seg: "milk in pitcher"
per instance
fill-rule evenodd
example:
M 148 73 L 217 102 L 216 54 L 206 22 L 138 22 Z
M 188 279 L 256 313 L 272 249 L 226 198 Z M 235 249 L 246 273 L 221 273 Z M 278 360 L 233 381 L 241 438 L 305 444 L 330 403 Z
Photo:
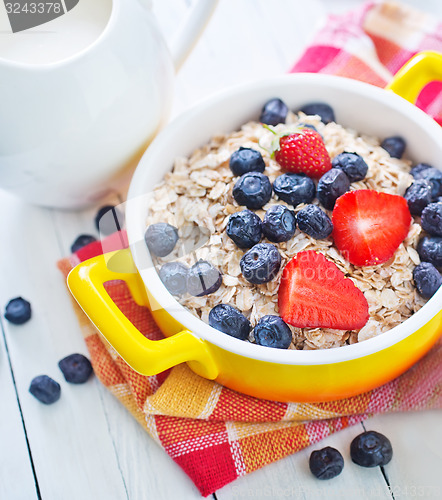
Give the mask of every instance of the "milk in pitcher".
M 73 56 L 86 49 L 98 39 L 105 29 L 110 19 L 112 8 L 112 0 L 80 0 L 70 11 L 65 0 L 56 0 L 52 3 L 37 1 L 24 2 L 0 2 L 0 61 L 4 60 L 29 65 L 38 65 L 56 63 Z M 52 9 L 52 13 L 60 15 L 52 20 L 31 28 L 13 33 L 8 15 L 12 11 L 17 15 L 28 15 L 41 9 Z

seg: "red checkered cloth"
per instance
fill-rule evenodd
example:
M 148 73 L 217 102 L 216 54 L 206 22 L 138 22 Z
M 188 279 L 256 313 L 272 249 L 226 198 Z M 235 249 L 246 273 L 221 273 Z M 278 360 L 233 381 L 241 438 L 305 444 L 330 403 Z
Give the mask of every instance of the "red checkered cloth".
M 332 74 L 359 80 L 384 88 L 390 81 L 395 73 L 415 54 L 424 50 L 431 50 L 442 52 L 442 23 L 430 15 L 395 2 L 378 2 L 370 1 L 355 10 L 342 15 L 329 15 L 323 28 L 317 33 L 309 47 L 291 69 L 290 72 L 310 72 Z M 442 82 L 436 81 L 426 86 L 415 104 L 435 118 L 438 123 L 442 125 Z
M 402 376 L 375 390 L 341 401 L 322 403 L 284 403 L 260 400 L 240 394 L 198 376 L 183 364 L 155 376 L 147 377 L 134 372 L 100 336 L 75 303 L 78 316 L 96 375 L 107 388 L 123 403 L 148 433 L 190 477 L 205 497 L 235 479 L 304 448 L 343 428 L 357 423 L 371 415 L 389 412 L 442 408 L 442 340 L 417 364 Z M 422 49 L 442 49 L 442 27 L 434 19 L 396 4 L 370 2 L 357 11 L 341 16 L 331 16 L 323 30 L 318 33 L 314 43 L 294 66 L 293 71 L 309 71 L 324 72 L 362 79 L 382 87 L 396 70 L 415 52 Z M 144 335 L 154 341 L 162 337 L 148 309 L 135 303 L 124 283 L 109 282 L 106 289 L 117 305 Z M 70 257 L 59 262 L 59 267 L 66 275 L 73 266 L 102 252 L 101 242 L 85 247 Z M 420 104 L 435 117 L 441 118 L 440 94 L 432 86 L 431 95 L 421 99 Z M 106 251 L 121 248 L 123 242 L 127 245 L 126 236 L 122 233 L 110 237 L 102 244 Z

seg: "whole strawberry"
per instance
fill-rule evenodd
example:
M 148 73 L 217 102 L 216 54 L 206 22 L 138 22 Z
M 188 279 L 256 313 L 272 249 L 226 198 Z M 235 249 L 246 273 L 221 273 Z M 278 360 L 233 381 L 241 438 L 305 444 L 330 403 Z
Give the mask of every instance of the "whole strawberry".
M 299 130 L 280 136 L 279 141 L 273 153 L 275 160 L 280 164 L 283 169 L 296 173 L 303 173 L 312 178 L 319 178 L 332 167 L 330 157 L 320 134 L 315 130 L 307 128 L 300 128 Z

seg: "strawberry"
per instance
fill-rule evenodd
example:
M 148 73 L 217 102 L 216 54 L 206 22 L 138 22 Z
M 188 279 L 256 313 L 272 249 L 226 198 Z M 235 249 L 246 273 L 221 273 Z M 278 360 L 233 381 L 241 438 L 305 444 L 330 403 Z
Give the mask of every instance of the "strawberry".
M 380 264 L 385 262 L 391 258 L 408 233 L 412 219 L 407 202 L 403 197 L 371 190 L 354 190 L 346 193 L 338 198 L 334 207 L 332 215 L 334 243 L 346 259 L 351 263 L 358 266 L 367 266 Z
M 312 178 L 319 178 L 326 172 L 331 169 L 331 160 L 321 136 L 316 130 L 298 127 L 295 132 L 287 132 L 283 135 L 277 135 L 280 141 L 275 141 L 272 152 L 273 156 L 283 169 L 296 173 L 303 173 Z M 266 127 L 274 133 L 275 133 L 270 127 Z
M 305 328 L 315 328 L 319 327 L 346 330 L 353 330 L 362 328 L 368 320 L 368 304 L 363 294 L 350 279 L 347 279 L 334 263 L 326 259 L 323 254 L 310 250 L 299 252 L 288 262 L 283 271 L 278 294 L 279 314 L 284 321 L 296 327 Z

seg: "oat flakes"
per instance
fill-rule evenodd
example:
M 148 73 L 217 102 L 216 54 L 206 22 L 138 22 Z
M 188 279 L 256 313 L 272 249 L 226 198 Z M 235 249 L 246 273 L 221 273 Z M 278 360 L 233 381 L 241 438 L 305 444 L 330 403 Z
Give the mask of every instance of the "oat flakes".
M 209 311 L 218 303 L 228 303 L 236 307 L 246 315 L 254 326 L 259 318 L 267 314 L 278 314 L 277 296 L 280 276 L 285 265 L 296 253 L 305 250 L 314 250 L 322 253 L 350 278 L 364 294 L 368 302 L 370 319 L 360 331 L 350 331 L 290 327 L 293 335 L 292 349 L 320 349 L 337 347 L 365 340 L 385 332 L 404 321 L 424 305 L 425 299 L 419 296 L 412 283 L 412 270 L 420 261 L 416 248 L 421 230 L 419 223 L 412 224 L 407 237 L 390 260 L 380 266 L 357 267 L 346 261 L 333 245 L 332 239 L 315 240 L 297 229 L 293 239 L 276 245 L 282 257 L 281 269 L 274 280 L 262 285 L 252 285 L 242 277 L 239 264 L 244 251 L 238 248 L 226 234 L 225 230 L 230 214 L 243 209 L 233 200 L 232 189 L 235 179 L 229 167 L 229 156 L 240 147 L 251 147 L 260 151 L 266 164 L 265 173 L 272 183 L 282 172 L 278 164 L 271 158 L 265 148 L 272 140 L 272 134 L 258 123 L 249 121 L 238 131 L 225 135 L 216 135 L 208 144 L 198 149 L 188 158 L 177 158 L 172 172 L 168 173 L 162 183 L 155 187 L 146 223 L 168 222 L 178 228 L 180 237 L 186 241 L 183 247 L 164 259 L 157 259 L 159 267 L 166 261 L 176 259 L 190 266 L 198 259 L 206 259 L 219 268 L 223 276 L 222 285 L 216 292 L 204 297 L 183 296 L 178 299 L 193 314 L 207 323 Z M 374 137 L 362 136 L 333 122 L 325 125 L 314 117 L 289 113 L 287 124 L 301 122 L 313 124 L 322 135 L 331 158 L 345 151 L 357 153 L 363 157 L 369 168 L 366 179 L 351 184 L 350 189 L 372 189 L 402 196 L 412 180 L 409 161 L 391 158 Z M 273 195 L 269 203 L 256 212 L 261 219 L 271 205 L 277 203 L 292 207 Z M 196 235 L 190 234 L 195 227 L 201 228 Z M 293 211 L 298 212 L 304 205 L 298 205 Z M 274 129 L 278 130 L 286 126 L 279 125 Z

